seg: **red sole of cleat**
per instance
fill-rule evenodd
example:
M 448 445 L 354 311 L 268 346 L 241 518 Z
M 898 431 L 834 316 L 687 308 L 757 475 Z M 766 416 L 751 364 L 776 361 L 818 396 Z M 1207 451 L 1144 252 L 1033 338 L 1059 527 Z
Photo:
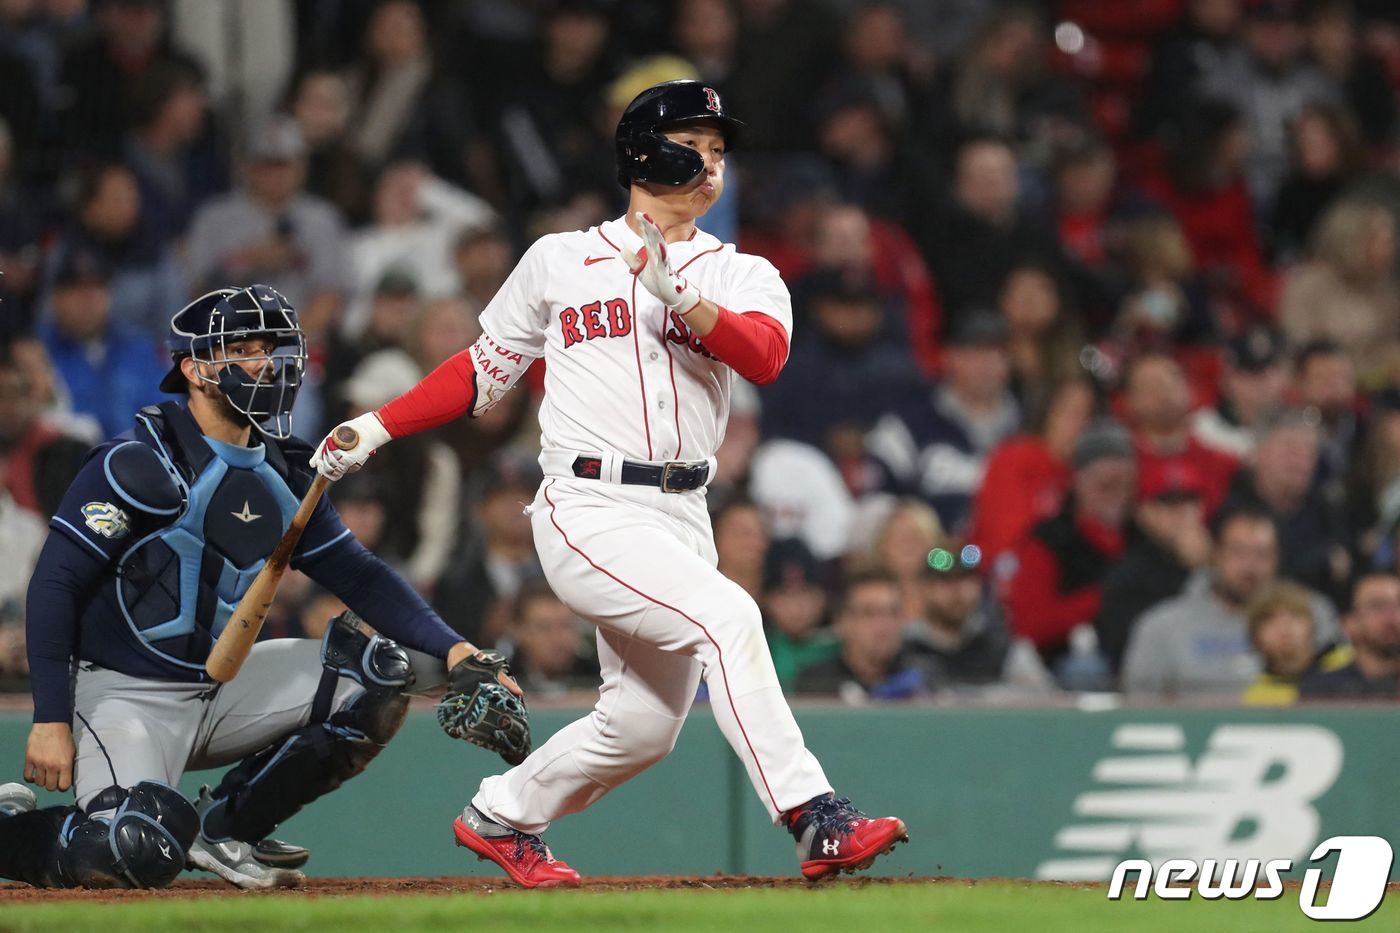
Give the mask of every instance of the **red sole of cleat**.
M 459 818 L 454 821 L 453 828 L 456 844 L 469 849 L 476 854 L 479 861 L 489 861 L 501 868 L 514 883 L 526 889 L 547 888 L 562 886 L 578 886 L 579 882 L 570 882 L 559 879 L 553 879 L 537 882 L 532 882 L 524 878 L 496 858 L 493 851 L 483 838 L 468 827 Z
M 844 873 L 854 873 L 869 868 L 879 856 L 889 853 L 901 842 L 908 842 L 909 838 L 906 826 L 901 821 L 885 843 L 877 846 L 874 851 L 850 859 L 836 860 L 815 860 L 802 863 L 801 872 L 807 881 L 818 881 Z

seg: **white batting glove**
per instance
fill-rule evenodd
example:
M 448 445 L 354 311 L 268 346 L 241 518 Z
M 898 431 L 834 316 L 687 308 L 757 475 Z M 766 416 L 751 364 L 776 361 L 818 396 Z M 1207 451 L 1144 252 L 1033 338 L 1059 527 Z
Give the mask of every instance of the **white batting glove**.
M 344 424 L 358 432 L 360 442 L 351 450 L 344 450 L 337 446 L 334 437 L 334 430 L 323 439 L 309 462 L 321 475 L 332 481 L 340 479 L 345 475 L 359 470 L 376 450 L 393 438 L 373 411 L 352 419 Z
M 635 215 L 640 227 L 644 245 L 641 256 L 625 248 L 621 250 L 621 256 L 631 271 L 646 289 L 670 308 L 684 316 L 699 305 L 702 297 L 698 289 L 676 273 L 670 264 L 666 244 L 661 230 L 647 214 L 639 212 Z

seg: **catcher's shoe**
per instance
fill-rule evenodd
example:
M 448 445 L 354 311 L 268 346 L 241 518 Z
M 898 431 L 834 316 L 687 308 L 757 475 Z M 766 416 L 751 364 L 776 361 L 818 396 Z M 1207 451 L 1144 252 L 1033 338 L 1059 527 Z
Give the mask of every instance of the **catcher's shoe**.
M 204 814 L 216 804 L 207 786 L 203 786 L 196 802 L 196 809 L 201 818 L 201 830 L 187 852 L 187 866 L 215 874 L 241 889 L 262 889 L 296 887 L 305 882 L 305 875 L 298 870 L 264 864 L 257 858 L 255 845 L 234 840 L 213 841 L 205 836 L 202 828 Z
M 10 783 L 0 784 L 0 818 L 6 817 L 35 810 L 37 806 L 37 799 L 32 790 L 21 783 Z
M 539 836 L 523 833 L 489 819 L 469 804 L 454 822 L 454 834 L 458 845 L 466 847 L 477 854 L 479 859 L 492 861 L 502 868 L 514 882 L 525 888 L 567 886 L 579 886 L 581 878 L 577 871 L 555 858 Z
M 254 859 L 267 867 L 293 869 L 300 868 L 309 861 L 310 854 L 307 848 L 268 837 L 252 845 Z
M 797 855 L 803 876 L 809 880 L 816 880 L 842 872 L 852 872 L 868 868 L 878 856 L 892 850 L 897 843 L 908 839 L 907 829 L 902 820 L 894 817 L 871 819 L 850 805 L 849 799 L 826 794 L 788 812 L 785 817 L 789 830 L 797 841 Z

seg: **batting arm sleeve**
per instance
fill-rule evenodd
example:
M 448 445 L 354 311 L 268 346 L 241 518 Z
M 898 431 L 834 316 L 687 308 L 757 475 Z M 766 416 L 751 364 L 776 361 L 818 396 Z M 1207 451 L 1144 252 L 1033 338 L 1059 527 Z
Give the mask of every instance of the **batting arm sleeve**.
M 487 334 L 483 334 L 471 347 L 452 356 L 405 393 L 381 407 L 376 413 L 391 437 L 398 438 L 447 423 L 465 414 L 476 418 L 492 407 L 513 387 L 529 366 L 533 359 L 503 346 Z
M 786 362 L 789 348 L 787 332 L 778 320 L 761 312 L 735 313 L 720 305 L 718 318 L 711 332 L 701 339 L 704 346 L 720 360 L 733 368 L 743 378 L 755 384 L 766 385 L 774 382 Z
M 302 569 L 311 579 L 334 594 L 378 631 L 408 647 L 445 659 L 453 646 L 464 639 L 460 634 L 452 630 L 412 587 L 382 561 L 351 536 L 346 536 L 303 563 Z
M 34 706 L 33 721 L 37 723 L 72 721 L 71 665 L 77 649 L 79 621 L 83 596 L 97 583 L 108 563 L 66 534 L 51 531 L 39 556 L 27 593 L 26 624 L 27 653 Z

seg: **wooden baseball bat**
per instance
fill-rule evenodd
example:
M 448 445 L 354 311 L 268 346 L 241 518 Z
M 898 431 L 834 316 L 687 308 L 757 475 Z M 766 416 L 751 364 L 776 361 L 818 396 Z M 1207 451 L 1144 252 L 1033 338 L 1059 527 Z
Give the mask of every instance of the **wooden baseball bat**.
M 205 667 L 209 677 L 220 683 L 227 683 L 237 675 L 248 655 L 263 625 L 291 557 L 316 506 L 329 483 L 328 479 L 318 473 L 279 543 L 248 588 L 219 636 L 208 657 Z M 359 444 L 359 437 L 353 428 L 341 424 L 332 434 L 336 446 L 343 450 L 351 450 Z

